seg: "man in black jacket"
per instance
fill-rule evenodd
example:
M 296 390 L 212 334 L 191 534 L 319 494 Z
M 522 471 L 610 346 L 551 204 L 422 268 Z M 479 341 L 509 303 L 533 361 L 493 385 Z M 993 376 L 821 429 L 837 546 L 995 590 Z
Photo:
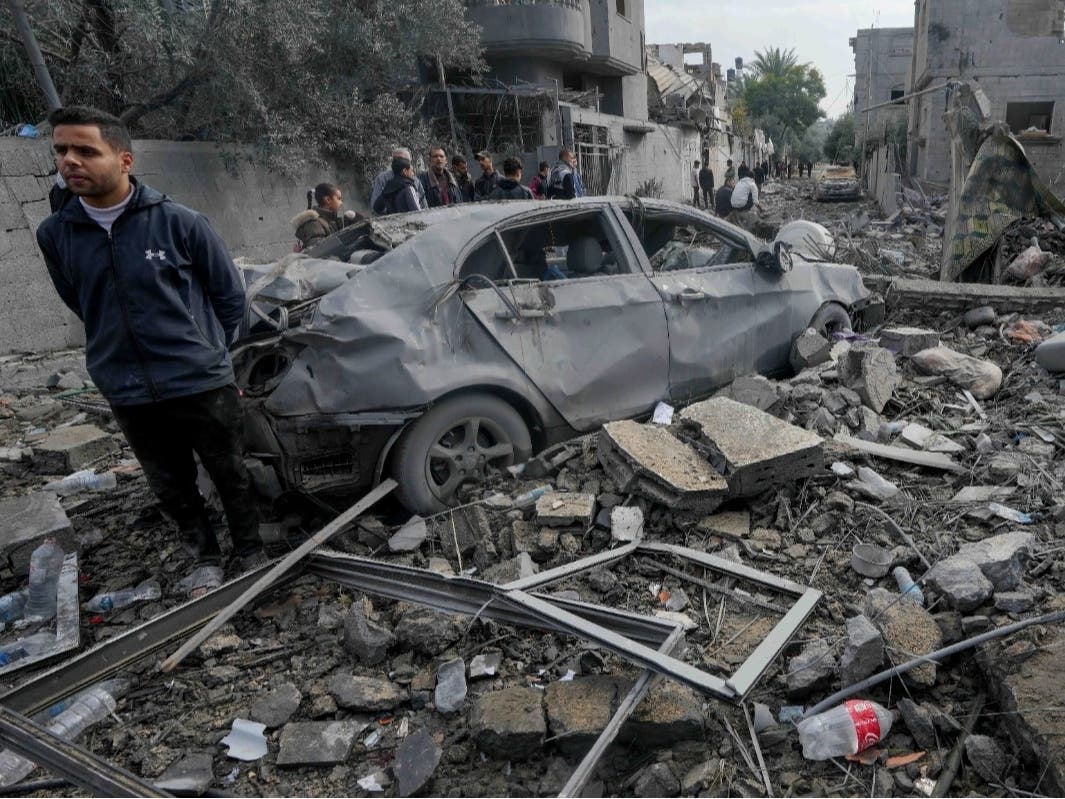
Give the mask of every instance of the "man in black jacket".
M 532 190 L 521 183 L 523 172 L 522 162 L 517 157 L 507 157 L 503 163 L 504 177 L 493 191 L 487 195 L 486 200 L 520 200 L 525 199 L 530 200 L 535 199 Z
M 385 215 L 410 212 L 423 210 L 417 190 L 417 180 L 410 160 L 398 157 L 393 159 L 392 166 L 393 178 L 386 184 L 373 209 L 377 215 Z
M 97 388 L 104 395 L 162 506 L 178 525 L 187 548 L 203 563 L 218 563 L 221 551 L 196 480 L 195 453 L 210 475 L 222 499 L 235 553 L 243 569 L 264 561 L 249 476 L 242 457 L 242 412 L 228 348 L 243 318 L 245 300 L 241 278 L 223 243 L 204 217 L 130 177 L 134 157 L 128 131 L 119 119 L 95 109 L 73 106 L 49 114 L 58 169 L 73 197 L 39 226 L 36 236 L 52 280 L 63 302 L 85 323 L 87 368 Z
M 427 207 L 431 208 L 450 205 L 463 202 L 463 196 L 456 179 L 447 168 L 447 160 L 446 153 L 443 147 L 437 146 L 430 149 L 429 154 L 430 164 L 429 169 L 418 177 L 424 192 Z
M 487 151 L 482 151 L 477 153 L 475 157 L 482 171 L 481 175 L 475 182 L 475 195 L 477 200 L 484 200 L 498 185 L 503 178 L 495 168 L 492 157 Z

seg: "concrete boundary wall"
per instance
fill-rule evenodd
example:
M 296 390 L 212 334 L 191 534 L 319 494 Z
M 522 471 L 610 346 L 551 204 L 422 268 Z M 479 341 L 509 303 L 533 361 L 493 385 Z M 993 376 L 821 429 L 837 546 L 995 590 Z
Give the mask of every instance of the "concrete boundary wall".
M 899 209 L 898 195 L 902 193 L 902 184 L 901 177 L 896 170 L 895 160 L 889 145 L 881 145 L 873 150 L 868 157 L 865 166 L 865 179 L 867 192 L 877 203 L 885 216 L 889 217 Z
M 355 190 L 333 174 L 314 174 L 299 182 L 266 172 L 245 160 L 228 172 L 221 149 L 205 142 L 134 141 L 134 175 L 176 200 L 205 214 L 235 255 L 270 261 L 291 250 L 295 240 L 289 220 L 306 206 L 305 189 L 321 181 L 339 182 L 350 208 Z M 0 354 L 21 351 L 41 352 L 83 344 L 81 323 L 59 302 L 35 242 L 35 229 L 49 213 L 47 194 L 54 181 L 55 169 L 48 140 L 0 139 Z

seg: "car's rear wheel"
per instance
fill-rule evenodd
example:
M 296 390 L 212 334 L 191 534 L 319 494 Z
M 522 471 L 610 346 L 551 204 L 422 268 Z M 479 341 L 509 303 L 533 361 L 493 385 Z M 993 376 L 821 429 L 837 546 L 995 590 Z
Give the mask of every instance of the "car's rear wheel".
M 532 449 L 529 431 L 522 417 L 502 399 L 485 394 L 470 394 L 451 398 L 436 405 L 416 421 L 397 444 L 392 471 L 398 484 L 397 495 L 408 511 L 424 515 L 438 512 L 458 503 L 458 488 L 467 482 L 483 482 L 489 468 L 501 469 L 529 459 Z
M 826 338 L 830 339 L 834 333 L 853 329 L 851 318 L 844 307 L 835 303 L 829 303 L 820 309 L 812 319 L 809 326 Z

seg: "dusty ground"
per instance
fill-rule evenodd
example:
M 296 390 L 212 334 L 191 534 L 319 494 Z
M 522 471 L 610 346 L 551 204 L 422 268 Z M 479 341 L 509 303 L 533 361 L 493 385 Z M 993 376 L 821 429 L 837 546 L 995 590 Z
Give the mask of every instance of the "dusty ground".
M 521 685 L 543 694 L 551 714 L 552 687 L 570 676 L 591 691 L 591 677 L 636 677 L 638 669 L 579 640 L 477 620 L 438 618 L 411 606 L 362 595 L 306 575 L 237 619 L 172 675 L 162 677 L 145 661 L 114 719 L 95 727 L 82 741 L 93 751 L 151 780 L 192 751 L 211 755 L 211 791 L 242 795 L 370 795 L 357 781 L 376 772 L 387 783 L 400 743 L 425 728 L 443 751 L 440 763 L 418 794 L 451 796 L 552 795 L 558 792 L 584 752 L 577 741 L 548 728 L 544 744 L 510 747 L 510 757 L 482 754 L 475 711 L 482 696 Z M 1015 489 L 1003 505 L 1032 514 L 1035 539 L 1023 579 L 1033 598 L 1030 610 L 998 611 L 991 600 L 963 614 L 926 586 L 929 609 L 947 639 L 1061 607 L 1065 556 L 1056 520 L 1064 517 L 1060 382 L 1034 365 L 1029 345 L 1009 338 L 1010 316 L 971 331 L 954 315 L 927 308 L 892 311 L 887 324 L 931 327 L 949 347 L 991 360 L 1004 370 L 1002 389 L 982 405 L 984 421 L 949 382 L 920 376 L 901 359 L 902 382 L 878 420 L 920 422 L 963 446 L 960 474 L 927 470 L 828 448 L 825 460 L 868 466 L 900 487 L 899 495 L 877 505 L 907 531 L 933 565 L 967 543 L 1022 527 L 949 500 L 965 485 L 1001 485 Z M 721 509 L 750 513 L 750 533 L 736 538 L 718 534 L 702 514 L 684 513 L 643 502 L 649 538 L 717 552 L 824 592 L 824 598 L 788 651 L 768 672 L 750 697 L 777 715 L 783 706 L 813 704 L 839 686 L 838 673 L 806 696 L 788 697 L 787 660 L 815 641 L 825 641 L 838 660 L 847 638 L 845 620 L 860 613 L 872 587 L 897 590 L 891 576 L 871 581 L 850 569 L 851 546 L 859 542 L 879 543 L 918 578 L 924 571 L 916 554 L 860 502 L 871 501 L 828 470 L 818 476 Z M 757 757 L 742 711 L 664 683 L 637 712 L 638 720 L 603 759 L 587 795 L 766 795 Z M 763 730 L 758 740 L 774 795 L 922 795 L 913 781 L 937 777 L 975 695 L 988 685 L 971 651 L 941 664 L 931 685 L 894 680 L 862 695 L 894 709 L 902 697 L 924 705 L 934 730 L 934 746 L 919 746 L 918 733 L 898 718 L 874 763 L 804 761 L 794 730 L 783 724 Z M 77 535 L 90 536 L 83 553 L 81 597 L 160 576 L 164 597 L 105 617 L 82 615 L 83 641 L 103 641 L 183 601 L 172 589 L 191 565 L 176 545 L 140 474 L 133 470 L 108 494 L 78 494 L 63 501 Z M 338 549 L 424 567 L 435 557 L 488 578 L 519 551 L 527 551 L 543 570 L 610 547 L 610 533 L 592 523 L 542 530 L 531 511 L 492 507 L 462 512 L 460 522 L 481 535 L 456 555 L 450 514 L 429 521 L 429 540 L 415 553 L 390 556 L 384 542 L 405 517 L 387 505 L 332 543 Z M 585 601 L 651 614 L 663 606 L 653 586 L 687 593 L 686 613 L 698 626 L 688 634 L 687 662 L 723 677 L 750 653 L 777 618 L 763 607 L 677 579 L 647 557 L 559 582 L 549 592 L 576 592 Z M 1044 678 L 1019 684 L 1023 702 L 1007 707 L 993 691 L 974 731 L 993 739 L 1003 758 L 992 773 L 974 767 L 975 754 L 965 758 L 950 795 L 1025 796 L 1050 793 L 1046 761 L 1032 760 L 1003 721 L 1047 720 L 1057 696 Z M 862 253 L 865 271 L 930 276 L 939 254 L 932 218 L 841 240 Z M 92 392 L 33 389 L 0 397 L 0 446 L 31 446 L 38 429 L 50 430 L 86 412 L 60 398 L 93 399 Z M 853 433 L 846 394 L 826 374 L 773 384 L 778 400 L 771 412 L 800 426 Z M 280 767 L 276 763 L 284 723 L 335 720 L 366 722 L 345 762 L 322 767 Z M 471 501 L 499 492 L 513 497 L 537 485 L 595 494 L 600 508 L 638 499 L 620 496 L 596 459 L 594 438 L 576 445 L 573 457 L 548 478 L 527 482 L 500 477 Z M 287 720 L 268 729 L 269 753 L 250 764 L 230 759 L 218 741 L 270 691 L 290 683 L 300 695 Z M 769 224 L 807 217 L 838 231 L 843 220 L 872 209 L 868 203 L 812 204 L 808 180 L 768 186 Z M 495 653 L 501 657 L 497 674 L 469 681 L 469 695 L 459 712 L 443 714 L 433 706 L 437 667 L 450 660 Z M 353 610 L 396 635 L 383 662 L 368 666 L 345 644 L 344 627 Z M 339 673 L 381 678 L 394 694 L 375 710 L 339 707 L 329 682 Z M 1048 630 L 1033 627 L 983 655 L 1003 673 L 1016 673 L 1010 659 L 1053 656 Z M 38 489 L 45 480 L 20 464 L 5 464 L 4 496 Z M 888 768 L 887 757 L 922 752 L 911 764 Z M 1051 431 L 1050 444 L 1034 447 L 1033 425 Z M 85 419 L 117 434 L 107 417 L 89 412 Z M 301 529 L 311 533 L 322 520 L 307 512 Z M 904 252 L 901 267 L 881 254 L 884 249 Z M 15 590 L 20 583 L 8 573 L 0 590 Z M 1055 716 L 1041 735 L 1060 735 Z M 1004 467 L 1001 455 L 1013 457 L 1017 468 Z M 97 467 L 113 466 L 128 450 Z

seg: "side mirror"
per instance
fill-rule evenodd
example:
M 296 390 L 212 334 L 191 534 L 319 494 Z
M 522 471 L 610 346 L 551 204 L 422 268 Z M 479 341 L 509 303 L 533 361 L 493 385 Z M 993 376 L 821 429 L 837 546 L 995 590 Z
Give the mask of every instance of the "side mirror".
M 791 245 L 784 242 L 776 242 L 770 247 L 763 248 L 756 256 L 755 263 L 758 268 L 766 272 L 776 274 L 783 274 L 791 270 L 793 265 L 791 254 Z

